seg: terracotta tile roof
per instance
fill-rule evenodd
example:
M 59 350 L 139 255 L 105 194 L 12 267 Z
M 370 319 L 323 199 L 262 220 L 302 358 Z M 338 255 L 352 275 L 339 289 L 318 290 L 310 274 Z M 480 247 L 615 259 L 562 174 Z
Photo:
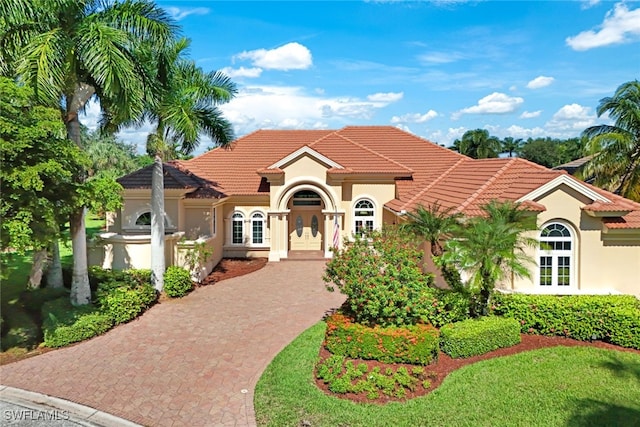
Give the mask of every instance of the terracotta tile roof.
M 184 188 L 191 186 L 201 189 L 192 193 L 194 197 L 245 195 L 265 195 L 271 190 L 265 175 L 282 174 L 285 167 L 281 161 L 299 150 L 308 154 L 312 150 L 342 167 L 329 167 L 329 174 L 386 174 L 396 179 L 396 198 L 384 206 L 396 212 L 415 210 L 418 205 L 428 206 L 436 202 L 443 206 L 471 216 L 483 214 L 481 207 L 491 200 L 505 200 L 516 201 L 558 177 L 566 176 L 586 186 L 612 202 L 597 201 L 584 207 L 585 210 L 620 211 L 622 207 L 632 212 L 619 221 L 608 221 L 613 228 L 640 228 L 640 205 L 582 182 L 560 170 L 552 170 L 520 158 L 507 158 L 474 160 L 392 126 L 351 126 L 336 130 L 259 130 L 236 140 L 230 149 L 217 148 L 190 160 L 171 163 L 165 173 L 169 178 L 166 185 Z M 150 188 L 150 171 L 146 168 L 120 179 L 129 188 Z M 523 207 L 533 211 L 543 211 L 545 207 L 533 201 L 526 201 Z
M 332 132 L 328 130 L 258 130 L 235 141 L 230 149 L 217 148 L 180 164 L 197 175 L 206 178 L 213 179 L 217 182 L 216 189 L 228 195 L 254 195 L 268 193 L 269 188 L 257 171 L 265 168 L 301 147 L 312 143 Z
M 628 214 L 623 217 L 607 218 L 603 218 L 603 222 L 608 229 L 640 229 L 640 208 Z

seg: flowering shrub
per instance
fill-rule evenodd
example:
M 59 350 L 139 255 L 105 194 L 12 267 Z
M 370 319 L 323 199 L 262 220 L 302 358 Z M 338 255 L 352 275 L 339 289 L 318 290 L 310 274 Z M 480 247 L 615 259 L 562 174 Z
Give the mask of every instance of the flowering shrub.
M 498 317 L 485 317 L 478 319 L 469 319 L 464 321 L 443 326 L 440 331 L 441 333 L 441 347 L 443 352 L 454 358 L 463 357 L 470 357 L 483 354 L 501 348 L 509 347 L 517 344 L 521 342 L 520 330 L 519 323 L 513 319 Z
M 408 234 L 403 232 L 396 227 L 387 227 L 382 232 L 374 231 L 363 237 L 354 235 L 354 241 L 345 241 L 343 249 L 336 252 L 333 258 L 328 264 L 323 278 L 327 284 L 327 289 L 331 291 L 337 288 L 347 296 L 346 305 L 356 322 L 368 325 L 392 326 L 411 325 L 421 320 L 426 312 L 418 306 L 426 301 L 425 291 L 429 291 L 429 285 L 433 283 L 433 275 L 423 273 L 420 267 L 423 252 L 419 250 L 414 239 Z
M 428 325 L 419 325 L 400 327 L 370 327 L 352 322 L 345 314 L 335 313 L 326 320 L 327 324 L 325 343 L 326 348 L 334 354 L 353 358 L 378 360 L 387 363 L 409 363 L 426 365 L 437 359 L 438 354 L 439 336 L 438 330 Z
M 519 322 L 522 332 L 544 335 L 559 335 L 581 340 L 600 340 L 625 347 L 640 349 L 640 301 L 633 296 L 625 295 L 572 295 L 568 296 L 505 294 L 496 293 L 493 298 L 493 312 L 498 315 L 515 319 Z

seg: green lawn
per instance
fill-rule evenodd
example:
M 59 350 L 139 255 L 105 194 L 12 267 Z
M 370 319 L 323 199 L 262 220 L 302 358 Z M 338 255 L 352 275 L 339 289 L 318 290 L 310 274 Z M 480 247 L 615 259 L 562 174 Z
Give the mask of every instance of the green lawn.
M 0 260 L 8 271 L 7 279 L 0 281 L 0 307 L 3 314 L 3 318 L 6 323 L 3 327 L 4 333 L 10 330 L 17 331 L 21 335 L 27 335 L 33 337 L 39 336 L 39 326 L 34 324 L 34 320 L 22 307 L 19 300 L 20 294 L 27 289 L 26 286 L 32 262 L 32 253 L 28 252 L 23 255 L 4 253 L 0 254 Z M 86 219 L 87 235 L 90 237 L 102 231 L 105 223 L 104 219 L 100 219 L 94 215 L 89 214 Z M 68 236 L 60 242 L 61 259 L 63 266 L 72 266 L 72 251 Z M 29 346 L 34 346 L 33 339 L 29 339 Z
M 326 395 L 314 385 L 313 370 L 324 335 L 325 325 L 321 322 L 304 332 L 278 355 L 267 368 L 256 386 L 255 407 L 258 426 L 299 426 L 306 420 L 310 426 L 492 426 L 640 426 L 640 354 L 598 349 L 591 347 L 559 347 L 542 349 L 484 361 L 469 365 L 449 375 L 438 389 L 426 396 L 402 403 L 392 403 L 384 405 L 359 404 Z

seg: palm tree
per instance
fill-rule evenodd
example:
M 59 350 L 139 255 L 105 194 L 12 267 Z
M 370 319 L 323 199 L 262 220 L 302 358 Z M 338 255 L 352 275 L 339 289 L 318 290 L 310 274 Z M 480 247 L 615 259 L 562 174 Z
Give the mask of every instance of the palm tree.
M 518 204 L 509 202 L 503 203 L 494 201 L 483 207 L 487 217 L 476 217 L 469 219 L 454 239 L 447 241 L 446 250 L 439 258 L 444 262 L 450 263 L 468 275 L 467 286 L 473 291 L 479 293 L 479 306 L 474 309 L 476 315 L 487 315 L 489 299 L 492 291 L 497 283 L 511 274 L 521 277 L 530 277 L 530 272 L 526 264 L 533 261 L 525 252 L 526 247 L 537 245 L 537 240 L 526 237 L 523 233 L 532 229 L 533 222 L 528 219 L 529 215 L 520 209 Z
M 140 41 L 162 45 L 174 37 L 176 29 L 168 15 L 154 4 L 146 0 L 126 0 L 122 2 L 94 0 L 58 0 L 54 1 L 0 0 L 0 14 L 4 19 L 0 32 L 0 72 L 14 74 L 31 83 L 40 102 L 61 108 L 68 138 L 81 147 L 80 121 L 78 116 L 90 99 L 94 98 L 100 101 L 104 123 L 116 123 L 140 116 L 143 111 L 145 94 L 152 85 L 152 81 L 146 81 L 142 63 L 136 53 Z M 71 302 L 77 305 L 89 303 L 91 298 L 88 278 L 85 217 L 86 208 L 80 206 L 69 216 L 74 258 Z M 75 177 L 80 182 L 84 182 L 86 173 Z
M 444 251 L 442 242 L 453 235 L 461 224 L 462 215 L 459 213 L 454 213 L 452 208 L 443 208 L 438 202 L 434 202 L 428 209 L 420 204 L 415 211 L 406 213 L 407 221 L 400 226 L 430 243 L 431 258 L 435 260 L 442 255 Z M 460 275 L 456 268 L 449 264 L 445 263 L 440 265 L 442 275 L 447 284 L 453 289 L 459 289 L 461 284 Z
M 462 215 L 458 213 L 453 213 L 453 208 L 443 208 L 438 202 L 434 202 L 428 209 L 420 204 L 414 212 L 406 212 L 407 222 L 402 224 L 402 228 L 420 236 L 430 243 L 431 247 L 431 252 L 433 256 L 440 256 L 443 252 L 442 240 L 450 236 L 459 227 Z
M 470 130 L 464 133 L 459 145 L 459 151 L 460 153 L 476 159 L 491 158 L 496 158 L 501 150 L 501 145 L 499 139 L 490 135 L 488 131 L 484 129 L 476 129 L 474 130 Z
M 523 143 L 523 139 L 515 139 L 512 137 L 505 137 L 501 143 L 501 151 L 504 153 L 508 153 L 508 157 L 514 157 L 518 152 Z
M 236 87 L 227 76 L 219 72 L 204 72 L 192 62 L 183 56 L 189 45 L 189 39 L 180 39 L 157 52 L 158 64 L 152 68 L 156 73 L 155 77 L 159 84 L 157 89 L 148 100 L 145 116 L 155 125 L 155 130 L 147 137 L 147 152 L 154 157 L 154 165 L 152 177 L 151 214 L 152 281 L 156 289 L 162 291 L 165 266 L 164 243 L 164 200 L 163 161 L 170 160 L 177 151 L 184 155 L 191 153 L 198 145 L 201 133 L 209 136 L 217 146 L 229 147 L 234 138 L 231 125 L 216 106 L 231 100 L 236 92 Z
M 593 176 L 595 185 L 603 187 L 623 196 L 636 201 L 640 201 L 640 83 L 637 79 L 623 84 L 617 89 L 613 97 L 606 97 L 601 100 L 597 110 L 598 117 L 606 112 L 615 121 L 615 125 L 600 125 L 587 128 L 582 134 L 588 138 L 587 148 L 593 157 L 585 167 L 584 176 Z

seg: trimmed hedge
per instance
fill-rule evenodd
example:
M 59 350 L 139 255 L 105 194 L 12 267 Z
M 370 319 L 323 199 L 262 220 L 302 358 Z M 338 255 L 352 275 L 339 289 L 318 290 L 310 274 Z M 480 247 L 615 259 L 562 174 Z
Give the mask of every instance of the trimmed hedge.
M 519 322 L 522 333 L 564 336 L 583 341 L 600 340 L 624 347 L 640 349 L 640 300 L 630 295 L 573 295 L 569 296 L 506 294 L 496 293 L 493 298 L 494 303 L 493 312 L 498 315 L 515 319 Z
M 464 358 L 484 354 L 497 349 L 513 346 L 521 342 L 520 329 L 520 325 L 515 319 L 511 319 L 498 317 L 485 317 L 478 319 L 471 319 L 443 326 L 440 330 L 440 339 L 442 351 L 453 358 Z
M 426 365 L 438 359 L 439 334 L 438 330 L 429 325 L 418 325 L 402 327 L 370 327 L 353 322 L 347 317 L 341 313 L 336 313 L 326 319 L 327 327 L 325 342 L 326 348 L 334 354 L 356 359 L 372 359 L 387 363 L 409 363 Z
M 48 347 L 61 347 L 99 335 L 111 329 L 113 325 L 113 321 L 110 315 L 101 311 L 97 308 L 89 305 L 73 307 L 68 298 L 61 298 L 44 303 L 42 310 L 44 344 Z
M 419 317 L 423 323 L 429 323 L 436 327 L 440 327 L 448 324 L 465 320 L 470 317 L 470 301 L 469 296 L 461 292 L 454 291 L 435 288 L 427 288 L 422 293 L 418 304 L 416 304 L 415 310 L 419 313 Z
M 185 296 L 192 290 L 194 285 L 190 274 L 186 269 L 175 266 L 171 266 L 166 271 L 164 275 L 164 291 L 166 295 L 172 298 L 179 298 Z

